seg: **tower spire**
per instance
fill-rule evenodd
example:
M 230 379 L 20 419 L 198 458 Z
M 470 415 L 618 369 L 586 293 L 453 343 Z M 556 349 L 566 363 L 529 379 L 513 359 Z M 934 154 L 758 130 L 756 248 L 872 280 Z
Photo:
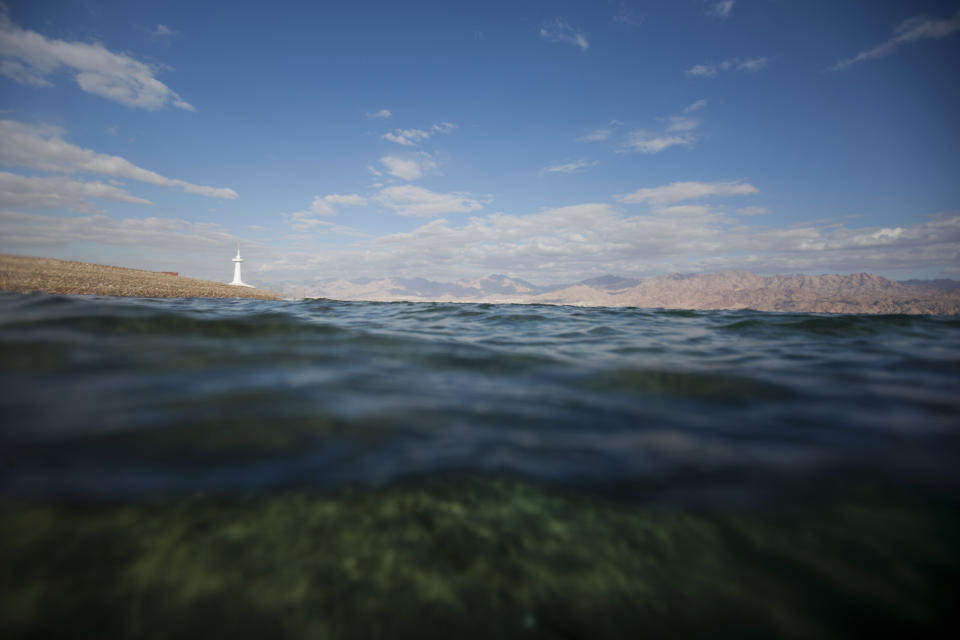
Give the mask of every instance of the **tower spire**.
M 237 252 L 236 257 L 232 260 L 234 264 L 234 274 L 233 281 L 228 284 L 236 286 L 253 287 L 249 285 L 243 282 L 241 276 L 241 264 L 243 260 L 240 255 L 240 246 L 238 241 L 237 246 Z

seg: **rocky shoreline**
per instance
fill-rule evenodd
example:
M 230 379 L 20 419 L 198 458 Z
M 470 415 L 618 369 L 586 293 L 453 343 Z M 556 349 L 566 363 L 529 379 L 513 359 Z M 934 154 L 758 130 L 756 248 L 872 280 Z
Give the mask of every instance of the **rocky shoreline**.
M 220 298 L 248 298 L 266 300 L 277 300 L 283 297 L 272 292 L 156 272 L 64 260 L 5 255 L 0 255 L 0 290 L 26 293 L 37 292 L 64 295 L 98 295 L 136 297 L 175 298 L 199 297 Z

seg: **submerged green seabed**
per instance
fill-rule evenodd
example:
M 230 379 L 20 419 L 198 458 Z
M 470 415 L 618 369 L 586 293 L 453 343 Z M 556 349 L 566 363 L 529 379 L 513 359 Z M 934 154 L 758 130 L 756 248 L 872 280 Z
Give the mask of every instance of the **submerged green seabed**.
M 770 508 L 741 510 L 641 506 L 490 476 L 437 479 L 374 491 L 347 490 L 336 494 L 293 493 L 234 499 L 199 497 L 130 504 L 6 504 L 0 512 L 0 634 L 4 637 L 260 637 L 361 638 L 436 637 L 615 638 L 699 636 L 817 638 L 864 636 L 872 632 L 933 635 L 951 632 L 960 575 L 960 513 L 953 498 L 919 490 L 861 487 L 841 492 L 816 491 Z

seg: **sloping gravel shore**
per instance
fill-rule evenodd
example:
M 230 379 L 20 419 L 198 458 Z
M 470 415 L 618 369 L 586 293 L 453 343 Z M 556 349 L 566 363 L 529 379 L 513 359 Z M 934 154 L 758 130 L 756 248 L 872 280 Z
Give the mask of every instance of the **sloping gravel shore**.
M 0 290 L 20 292 L 42 292 L 54 294 L 176 298 L 187 297 L 232 298 L 249 298 L 271 300 L 282 299 L 278 294 L 261 290 L 196 279 L 133 269 L 54 259 L 34 258 L 0 254 Z

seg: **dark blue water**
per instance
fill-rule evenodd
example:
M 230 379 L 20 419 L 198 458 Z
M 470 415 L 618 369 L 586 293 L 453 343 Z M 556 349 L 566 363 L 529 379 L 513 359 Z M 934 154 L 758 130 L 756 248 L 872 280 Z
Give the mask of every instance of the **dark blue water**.
M 664 500 L 725 500 L 754 496 L 781 479 L 823 478 L 835 474 L 871 474 L 950 487 L 960 479 L 960 317 L 781 314 L 746 311 L 685 311 L 516 305 L 339 302 L 327 301 L 165 300 L 2 294 L 0 298 L 0 492 L 9 496 L 133 496 L 149 494 L 230 493 L 306 487 L 382 486 L 404 478 L 463 471 L 504 473 L 549 484 L 639 495 Z

